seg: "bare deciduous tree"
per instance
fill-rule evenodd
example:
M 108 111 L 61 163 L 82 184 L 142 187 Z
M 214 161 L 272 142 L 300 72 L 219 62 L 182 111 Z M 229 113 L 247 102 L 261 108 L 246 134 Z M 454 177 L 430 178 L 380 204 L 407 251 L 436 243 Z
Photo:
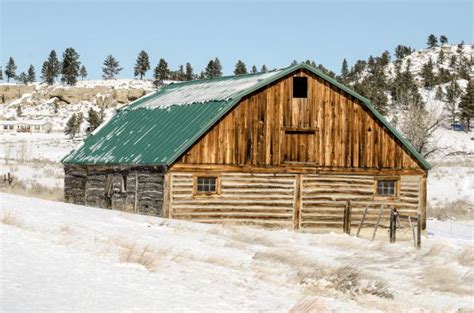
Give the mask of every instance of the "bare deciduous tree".
M 416 150 L 426 157 L 441 149 L 432 140 L 433 134 L 439 127 L 443 119 L 442 115 L 433 109 L 428 109 L 423 105 L 414 105 L 404 112 L 404 121 L 401 129 L 405 136 L 412 144 Z

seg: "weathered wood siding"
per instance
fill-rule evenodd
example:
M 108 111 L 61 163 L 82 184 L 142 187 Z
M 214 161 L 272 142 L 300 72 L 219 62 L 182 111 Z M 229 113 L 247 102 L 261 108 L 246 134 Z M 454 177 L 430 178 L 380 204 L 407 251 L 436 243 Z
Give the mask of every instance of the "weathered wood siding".
M 364 209 L 369 208 L 365 223 L 369 225 L 375 223 L 381 205 L 385 206 L 382 222 L 386 224 L 389 219 L 390 208 L 396 208 L 402 214 L 415 216 L 422 211 L 420 200 L 420 196 L 422 176 L 401 176 L 398 182 L 398 193 L 396 197 L 384 197 L 375 195 L 375 187 L 377 176 L 369 175 L 347 175 L 320 174 L 316 175 L 303 175 L 302 180 L 302 201 L 301 228 L 326 226 L 331 227 L 342 228 L 343 224 L 343 215 L 345 207 L 350 200 L 352 210 L 351 221 L 352 225 L 359 225 Z
M 220 177 L 221 185 L 221 193 L 211 196 L 197 196 L 193 194 L 193 175 L 199 176 L 200 172 L 172 172 L 170 180 L 171 190 L 169 205 L 169 217 L 210 223 L 227 222 L 238 222 L 300 228 L 332 227 L 342 229 L 343 223 L 344 209 L 350 199 L 352 208 L 351 224 L 355 226 L 359 224 L 364 208 L 369 207 L 365 225 L 374 225 L 381 204 L 386 207 L 382 218 L 382 224 L 388 224 L 390 208 L 397 208 L 401 213 L 414 216 L 423 211 L 421 200 L 422 180 L 423 176 L 417 175 L 401 176 L 398 182 L 397 197 L 383 197 L 375 195 L 375 187 L 377 176 L 362 173 L 350 174 L 276 174 L 244 172 L 218 172 L 218 165 L 212 173 Z
M 163 170 L 143 167 L 134 169 L 127 168 L 89 166 L 69 166 L 65 165 L 65 198 L 67 202 L 140 213 L 161 216 L 163 204 L 164 176 Z
M 205 135 L 179 160 L 176 164 L 209 164 L 275 166 L 287 166 L 292 163 L 304 163 L 320 167 L 343 168 L 375 168 L 421 169 L 418 164 L 380 122 L 356 99 L 312 74 L 303 71 L 295 75 L 308 77 L 308 98 L 292 98 L 292 76 L 283 79 L 243 100 Z
M 181 219 L 190 219 L 194 221 L 213 223 L 227 221 L 271 225 L 277 225 L 289 227 L 293 225 L 293 210 L 295 198 L 295 175 L 287 174 L 261 174 L 239 173 L 224 173 L 220 174 L 221 194 L 213 196 L 199 196 L 193 195 L 193 173 L 172 173 L 171 178 L 170 213 L 170 217 Z

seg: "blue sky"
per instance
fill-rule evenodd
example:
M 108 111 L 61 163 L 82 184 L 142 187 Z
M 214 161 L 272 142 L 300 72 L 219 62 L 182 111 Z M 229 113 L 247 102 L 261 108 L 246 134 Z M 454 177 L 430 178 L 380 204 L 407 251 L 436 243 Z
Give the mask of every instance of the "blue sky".
M 143 49 L 149 53 L 153 68 L 161 57 L 167 60 L 172 69 L 191 61 L 196 73 L 204 68 L 210 59 L 217 56 L 222 61 L 224 74 L 231 74 L 237 60 L 242 59 L 249 69 L 255 63 L 259 69 L 264 62 L 269 68 L 286 66 L 294 59 L 299 61 L 311 59 L 339 73 L 342 58 L 347 58 L 351 66 L 356 59 L 365 59 L 370 55 L 380 55 L 386 48 L 392 53 L 397 43 L 419 48 L 425 47 L 427 34 L 446 35 L 453 44 L 465 40 L 468 44 L 473 42 L 473 6 L 471 1 L 353 1 L 173 1 L 110 1 L 106 0 L 86 1 L 77 0 L 51 1 L 0 0 L 1 22 L 0 62 L 3 68 L 9 56 L 14 56 L 20 73 L 32 63 L 38 71 L 52 48 L 60 54 L 68 47 L 74 47 L 80 55 L 82 63 L 87 67 L 90 78 L 100 78 L 102 61 L 109 54 L 115 55 L 124 69 L 119 77 L 133 77 L 133 63 L 139 51 Z

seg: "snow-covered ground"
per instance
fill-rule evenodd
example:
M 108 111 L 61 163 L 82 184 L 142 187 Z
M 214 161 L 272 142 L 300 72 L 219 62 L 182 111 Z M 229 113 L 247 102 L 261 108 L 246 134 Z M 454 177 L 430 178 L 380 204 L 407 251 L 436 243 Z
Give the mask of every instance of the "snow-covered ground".
M 1 194 L 1 265 L 0 312 L 42 312 L 167 311 L 252 311 L 285 312 L 294 307 L 311 307 L 319 312 L 393 311 L 400 312 L 446 312 L 472 308 L 474 252 L 472 236 L 468 240 L 440 237 L 423 238 L 421 250 L 416 250 L 408 240 L 393 244 L 331 233 L 327 234 L 302 233 L 289 230 L 273 230 L 236 226 L 209 225 L 131 214 L 5 194 Z

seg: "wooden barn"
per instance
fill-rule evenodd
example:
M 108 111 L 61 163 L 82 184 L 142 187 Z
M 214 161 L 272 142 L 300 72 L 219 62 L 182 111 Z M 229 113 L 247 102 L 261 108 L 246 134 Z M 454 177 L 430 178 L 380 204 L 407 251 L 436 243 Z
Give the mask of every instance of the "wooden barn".
M 87 138 L 82 145 L 63 159 L 65 174 L 65 199 L 70 202 L 166 217 L 213 223 L 224 222 L 242 222 L 296 228 L 343 227 L 345 207 L 351 206 L 351 223 L 357 226 L 364 210 L 368 207 L 368 220 L 373 221 L 381 205 L 397 208 L 402 214 L 413 215 L 418 213 L 426 220 L 426 180 L 430 164 L 376 110 L 368 100 L 307 64 L 299 64 L 288 68 L 269 72 L 171 84 L 134 102 L 122 109 L 108 122 Z M 387 219 L 388 209 L 382 216 Z

